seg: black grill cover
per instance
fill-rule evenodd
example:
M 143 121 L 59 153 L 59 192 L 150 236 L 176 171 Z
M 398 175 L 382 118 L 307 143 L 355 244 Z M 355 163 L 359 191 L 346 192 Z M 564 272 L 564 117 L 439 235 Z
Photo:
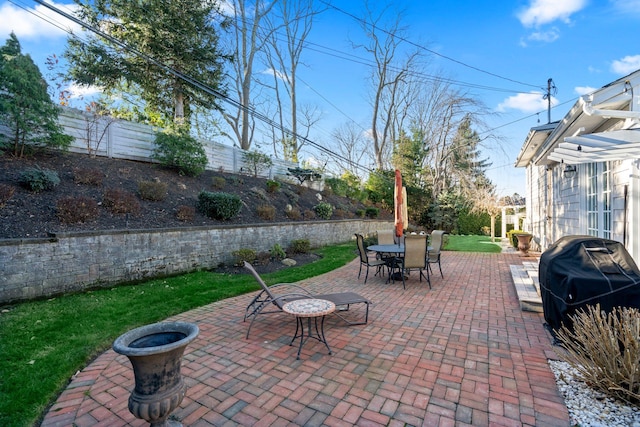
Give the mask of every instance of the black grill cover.
M 564 324 L 571 330 L 572 327 L 570 316 L 583 306 L 600 304 L 602 310 L 609 312 L 616 306 L 640 308 L 640 272 L 633 259 L 620 242 L 589 236 L 566 236 L 557 241 L 541 255 L 539 265 L 539 280 L 545 321 L 553 330 L 558 329 Z

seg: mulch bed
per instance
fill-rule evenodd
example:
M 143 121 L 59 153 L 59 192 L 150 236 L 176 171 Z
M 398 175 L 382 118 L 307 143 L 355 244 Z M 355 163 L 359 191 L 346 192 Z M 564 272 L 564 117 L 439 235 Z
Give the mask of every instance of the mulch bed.
M 97 157 L 93 158 L 85 154 L 57 152 L 47 152 L 31 158 L 18 159 L 6 154 L 0 157 L 0 183 L 14 187 L 15 193 L 2 207 L 0 200 L 0 238 L 23 238 L 46 237 L 51 233 L 129 229 L 170 228 L 196 226 L 227 225 L 292 222 L 286 213 L 288 205 L 297 208 L 302 215 L 297 221 L 314 219 L 313 209 L 321 200 L 334 205 L 334 219 L 354 218 L 356 210 L 367 209 L 365 205 L 347 198 L 319 192 L 298 185 L 283 183 L 279 191 L 272 193 L 267 192 L 266 179 L 245 175 L 230 174 L 219 171 L 207 171 L 196 177 L 181 176 L 177 172 L 152 163 Z M 214 192 L 218 191 L 238 195 L 243 204 L 240 214 L 228 221 L 211 219 L 196 211 L 192 219 L 185 221 L 178 218 L 178 210 L 184 206 L 196 207 L 199 193 L 203 190 Z M 63 224 L 57 216 L 57 202 L 66 197 L 85 197 L 95 200 L 99 206 L 98 216 L 83 223 Z M 27 168 L 41 168 L 57 172 L 61 182 L 51 191 L 32 193 L 19 184 L 20 174 Z M 123 190 L 133 195 L 141 204 L 138 214 L 113 214 L 103 204 L 104 193 L 109 189 Z M 157 181 L 168 184 L 166 197 L 157 201 L 142 200 L 139 196 L 139 183 L 143 181 Z M 77 168 L 97 170 L 103 177 L 100 185 L 76 184 L 73 170 Z M 264 206 L 273 206 L 275 213 L 274 218 L 266 218 L 257 211 Z M 380 219 L 392 219 L 392 213 L 381 209 Z M 220 181 L 224 187 L 219 188 Z
M 280 260 L 270 258 L 261 262 L 257 261 L 252 264 L 255 270 L 260 274 L 264 274 L 273 272 L 288 268 L 291 268 L 286 265 Z M 321 258 L 318 254 L 308 253 L 306 254 L 298 254 L 287 257 L 296 261 L 296 266 L 299 266 L 311 263 Z M 242 266 L 220 266 L 213 270 L 215 273 L 233 274 L 249 274 Z

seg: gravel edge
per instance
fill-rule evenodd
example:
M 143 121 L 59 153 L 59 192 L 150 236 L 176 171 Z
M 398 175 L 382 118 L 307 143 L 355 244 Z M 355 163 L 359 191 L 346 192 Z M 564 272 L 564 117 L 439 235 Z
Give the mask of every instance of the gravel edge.
M 593 389 L 581 380 L 578 371 L 572 367 L 566 362 L 554 360 L 548 360 L 549 365 L 556 379 L 556 383 L 564 398 L 570 417 L 571 426 L 592 427 L 608 427 L 612 426 L 629 427 L 640 427 L 640 407 L 631 406 L 622 401 L 616 400 L 604 394 Z

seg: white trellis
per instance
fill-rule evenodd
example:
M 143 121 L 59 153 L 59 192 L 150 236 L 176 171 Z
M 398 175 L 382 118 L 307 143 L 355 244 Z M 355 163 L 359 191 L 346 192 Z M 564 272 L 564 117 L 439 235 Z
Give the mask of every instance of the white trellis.
M 523 205 L 512 205 L 510 206 L 501 206 L 501 219 L 502 217 L 501 226 L 501 235 L 503 239 L 507 237 L 507 224 L 513 224 L 516 230 L 521 218 L 525 217 L 526 212 L 518 212 L 526 207 Z M 507 215 L 506 213 L 507 209 L 513 209 L 515 213 L 512 215 Z M 523 230 L 525 227 L 523 224 Z

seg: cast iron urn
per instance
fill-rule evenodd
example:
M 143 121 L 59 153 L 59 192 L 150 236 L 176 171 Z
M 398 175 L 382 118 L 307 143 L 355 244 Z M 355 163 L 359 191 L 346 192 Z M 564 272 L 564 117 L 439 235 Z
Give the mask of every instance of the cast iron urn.
M 128 408 L 135 417 L 148 421 L 152 427 L 181 426 L 181 424 L 167 419 L 173 410 L 179 406 L 185 395 L 187 388 L 180 373 L 181 361 L 186 346 L 196 338 L 199 332 L 199 328 L 196 324 L 184 322 L 163 322 L 144 326 L 134 329 L 118 337 L 113 344 L 114 351 L 128 357 L 132 365 L 135 379 L 135 387 L 128 400 Z

